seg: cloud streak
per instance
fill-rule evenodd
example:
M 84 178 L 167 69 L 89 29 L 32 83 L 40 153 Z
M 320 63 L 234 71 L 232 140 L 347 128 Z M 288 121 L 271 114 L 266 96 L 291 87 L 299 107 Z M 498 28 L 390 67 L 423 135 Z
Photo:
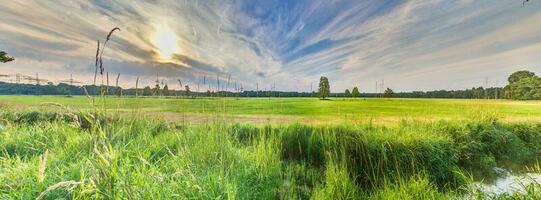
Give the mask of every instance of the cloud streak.
M 172 0 L 132 1 L 29 1 L 5 1 L 0 8 L 0 47 L 18 59 L 14 62 L 0 66 L 2 73 L 39 73 L 50 80 L 75 74 L 79 79 L 90 82 L 93 72 L 93 56 L 97 39 L 102 41 L 110 28 L 117 26 L 123 30 L 114 35 L 104 55 L 104 64 L 109 74 L 124 73 L 122 86 L 132 86 L 136 77 L 140 76 L 150 84 L 157 74 L 174 85 L 176 78 L 192 84 L 202 84 L 202 77 L 230 76 L 247 89 L 255 89 L 256 83 L 267 88 L 276 81 L 276 89 L 305 91 L 323 75 L 328 76 L 334 89 L 338 91 L 357 85 L 365 92 L 374 92 L 374 82 L 385 79 L 386 84 L 397 91 L 466 88 L 483 84 L 485 76 L 502 85 L 508 73 L 518 69 L 528 69 L 541 72 L 541 57 L 537 56 L 541 50 L 541 27 L 536 25 L 541 19 L 541 2 L 533 1 L 523 8 L 520 1 L 495 2 L 488 0 L 473 1 L 415 0 L 402 1 L 308 0 L 289 1 L 285 0 L 257 1 L 241 0 L 222 1 Z M 159 52 L 151 40 L 157 24 L 165 24 L 177 34 L 179 49 L 170 62 L 158 62 Z

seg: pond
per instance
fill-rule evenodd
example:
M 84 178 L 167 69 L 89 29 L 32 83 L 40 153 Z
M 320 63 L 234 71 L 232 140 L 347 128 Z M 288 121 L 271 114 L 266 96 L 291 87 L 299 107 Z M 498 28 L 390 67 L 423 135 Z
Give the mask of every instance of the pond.
M 531 173 L 533 172 L 525 173 L 519 173 L 515 174 L 504 169 L 500 168 L 493 168 L 500 176 L 495 181 L 486 183 L 480 182 L 475 182 L 473 185 L 474 189 L 483 193 L 496 196 L 504 194 L 525 193 L 526 186 L 533 184 L 541 184 L 541 173 Z

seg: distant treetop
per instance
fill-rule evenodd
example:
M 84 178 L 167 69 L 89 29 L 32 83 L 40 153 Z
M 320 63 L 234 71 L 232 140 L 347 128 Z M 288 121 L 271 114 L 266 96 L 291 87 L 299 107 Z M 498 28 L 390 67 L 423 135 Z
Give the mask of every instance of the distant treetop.
M 535 73 L 528 71 L 518 71 L 511 74 L 508 79 L 509 85 L 505 86 L 504 90 L 506 98 L 522 100 L 541 100 L 541 77 L 536 76 Z
M 326 99 L 330 94 L 330 85 L 327 77 L 323 76 L 321 76 L 319 84 L 319 87 L 318 91 L 320 99 Z
M 14 59 L 13 57 L 9 57 L 6 52 L 2 51 L 0 51 L 0 62 L 5 63 L 13 61 Z

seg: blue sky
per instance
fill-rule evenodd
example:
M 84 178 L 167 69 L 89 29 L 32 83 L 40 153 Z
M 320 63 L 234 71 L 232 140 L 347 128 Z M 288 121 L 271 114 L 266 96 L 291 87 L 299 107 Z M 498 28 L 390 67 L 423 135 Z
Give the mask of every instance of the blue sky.
M 132 88 L 138 75 L 144 84 L 152 84 L 157 74 L 175 89 L 178 78 L 194 87 L 198 84 L 202 85 L 204 77 L 215 80 L 217 75 L 226 83 L 228 76 L 246 89 L 254 89 L 257 82 L 261 88 L 268 88 L 275 83 L 278 90 L 308 91 L 322 75 L 329 77 L 333 92 L 357 86 L 364 92 L 375 92 L 377 81 L 385 80 L 385 86 L 401 91 L 468 88 L 487 85 L 504 85 L 508 75 L 514 71 L 527 69 L 541 74 L 541 2 L 534 0 L 522 7 L 522 0 L 411 0 L 407 1 L 363 0 L 245 0 L 217 1 L 187 0 L 107 1 L 96 0 L 50 1 L 5 1 L 0 8 L 0 48 L 16 58 L 15 62 L 0 65 L 0 74 L 39 74 L 43 78 L 53 81 L 69 78 L 70 74 L 75 78 L 88 83 L 92 82 L 94 70 L 93 62 L 97 40 L 103 40 L 110 29 L 117 26 L 122 30 L 114 35 L 104 55 L 104 67 L 111 74 L 121 73 L 120 85 Z M 167 59 L 161 59 L 162 49 L 156 45 L 156 33 L 164 27 L 175 34 L 175 52 Z

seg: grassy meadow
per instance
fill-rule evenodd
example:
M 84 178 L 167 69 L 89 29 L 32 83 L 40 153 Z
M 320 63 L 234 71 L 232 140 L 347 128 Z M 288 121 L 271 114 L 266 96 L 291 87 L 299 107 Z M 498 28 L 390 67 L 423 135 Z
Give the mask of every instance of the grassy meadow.
M 80 111 L 90 111 L 98 107 L 102 110 L 105 106 L 110 113 L 117 113 L 132 114 L 136 110 L 137 116 L 144 115 L 180 122 L 207 122 L 225 118 L 239 122 L 276 123 L 285 124 L 294 122 L 314 124 L 327 124 L 362 123 L 368 121 L 375 123 L 395 123 L 404 120 L 429 121 L 446 120 L 459 120 L 475 118 L 480 114 L 484 114 L 497 116 L 499 120 L 513 122 L 518 121 L 541 120 L 541 101 L 533 101 L 491 100 L 465 99 L 400 99 L 360 98 L 338 98 L 322 101 L 315 98 L 205 98 L 189 99 L 167 98 L 126 98 L 108 97 L 105 105 L 102 98 L 96 98 L 93 107 L 91 100 L 83 96 L 66 97 L 60 96 L 13 96 L 0 96 L 0 105 L 18 110 L 53 110 L 57 108 L 46 103 L 59 103 L 72 109 Z
M 306 98 L 211 99 L 133 98 L 97 97 L 94 103 L 85 97 L 25 96 L 0 96 L 0 199 L 278 199 L 533 199 L 540 198 L 541 186 L 537 184 L 528 185 L 526 193 L 492 196 L 469 188 L 472 181 L 488 180 L 497 176 L 493 167 L 515 167 L 523 169 L 534 165 L 541 154 L 541 101 L 409 99 L 334 99 L 326 101 Z

